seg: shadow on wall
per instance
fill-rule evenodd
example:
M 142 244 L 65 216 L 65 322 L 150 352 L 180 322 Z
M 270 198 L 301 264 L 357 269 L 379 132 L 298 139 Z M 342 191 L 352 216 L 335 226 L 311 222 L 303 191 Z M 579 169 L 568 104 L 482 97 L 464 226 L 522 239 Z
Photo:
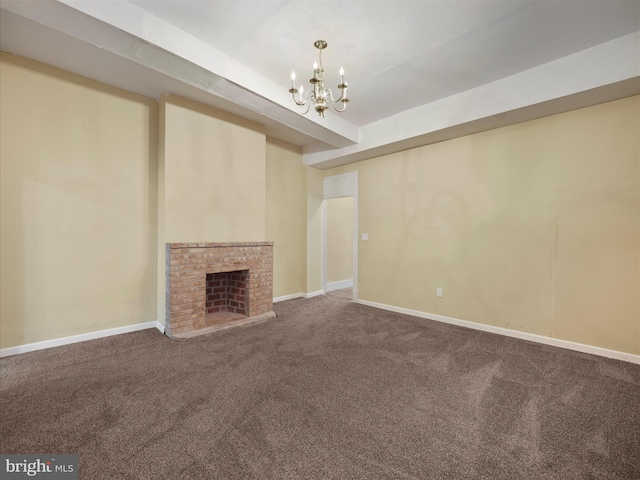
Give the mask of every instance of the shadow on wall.
M 32 61 L 2 53 L 0 60 L 2 76 L 1 102 L 2 222 L 2 348 L 156 320 L 157 236 L 157 106 L 154 100 L 120 90 Z

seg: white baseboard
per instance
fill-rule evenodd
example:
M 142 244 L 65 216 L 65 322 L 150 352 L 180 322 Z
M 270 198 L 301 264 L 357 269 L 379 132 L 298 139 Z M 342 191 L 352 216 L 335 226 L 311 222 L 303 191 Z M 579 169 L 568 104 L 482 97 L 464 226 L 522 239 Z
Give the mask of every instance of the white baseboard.
M 319 290 L 317 291 L 304 294 L 305 298 L 310 298 L 322 295 L 326 292 L 323 290 Z
M 156 321 L 155 324 L 155 328 L 157 328 L 163 335 L 165 332 L 165 325 L 161 323 L 158 321 Z
M 299 298 L 305 298 L 306 296 L 304 293 L 300 292 L 299 293 L 291 294 L 273 298 L 273 303 Z
M 156 321 L 148 322 L 131 325 L 93 332 L 44 341 L 0 349 L 0 357 L 4 357 L 60 346 L 126 333 L 153 328 L 157 328 L 164 333 L 164 326 Z
M 311 298 L 317 296 L 322 295 L 326 292 L 323 290 L 319 290 L 314 292 L 306 293 L 301 292 L 297 293 L 273 298 L 273 303 L 299 298 Z
M 357 303 L 385 310 L 441 322 L 487 332 L 521 339 L 572 350 L 624 361 L 637 364 L 640 364 L 640 355 L 636 355 L 583 344 L 509 329 L 487 325 L 419 311 L 363 300 L 358 300 Z
M 326 283 L 326 292 L 331 291 L 348 288 L 352 288 L 353 286 L 353 279 L 348 279 L 344 280 L 331 282 Z

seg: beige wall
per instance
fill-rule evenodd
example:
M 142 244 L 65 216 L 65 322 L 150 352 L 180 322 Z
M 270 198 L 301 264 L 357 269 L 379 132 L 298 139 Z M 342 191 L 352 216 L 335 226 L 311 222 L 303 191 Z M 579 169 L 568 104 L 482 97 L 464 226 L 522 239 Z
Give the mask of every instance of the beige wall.
M 276 244 L 274 295 L 322 290 L 322 178 L 358 169 L 360 231 L 369 234 L 369 241 L 359 241 L 359 298 L 640 355 L 640 150 L 640 99 L 635 97 L 394 154 L 327 171 L 300 166 L 297 149 L 274 141 L 267 142 L 261 126 L 173 96 L 163 98 L 158 112 L 156 102 L 33 62 L 2 54 L 0 61 L 1 102 L 0 335 L 2 348 L 164 318 L 164 242 L 274 240 Z M 434 296 L 437 287 L 444 288 L 444 299 Z
M 306 174 L 307 204 L 307 257 L 306 261 L 307 267 L 306 293 L 315 293 L 323 291 L 323 284 L 322 280 L 323 270 L 322 248 L 323 242 L 323 224 L 324 220 L 323 211 L 323 179 L 327 172 L 313 168 L 306 168 Z
M 156 101 L 125 92 L 37 63 L 2 53 L 0 60 L 0 175 L 1 179 L 0 208 L 0 336 L 2 348 L 155 320 L 156 316 L 156 138 Z
M 327 229 L 327 256 L 326 260 L 327 264 L 327 283 L 353 279 L 353 197 L 344 197 L 342 198 L 334 198 L 326 200 L 327 204 L 327 219 L 326 223 Z
M 394 154 L 323 172 L 324 177 L 352 170 L 359 170 L 359 228 L 370 240 L 359 242 L 359 294 L 362 299 L 639 355 L 640 351 L 639 270 L 640 235 L 639 164 L 640 100 L 637 96 Z M 319 254 L 317 247 L 309 252 L 311 265 Z M 314 179 L 309 189 L 321 188 L 321 179 Z M 444 298 L 436 298 L 436 288 L 444 288 Z
M 274 242 L 274 297 L 278 297 L 305 292 L 306 288 L 306 179 L 305 172 L 306 168 L 302 164 L 300 148 L 272 139 L 268 139 L 266 147 L 266 239 Z
M 165 242 L 205 242 L 264 241 L 266 220 L 265 161 L 266 137 L 261 126 L 209 107 L 174 96 L 164 96 L 164 186 Z

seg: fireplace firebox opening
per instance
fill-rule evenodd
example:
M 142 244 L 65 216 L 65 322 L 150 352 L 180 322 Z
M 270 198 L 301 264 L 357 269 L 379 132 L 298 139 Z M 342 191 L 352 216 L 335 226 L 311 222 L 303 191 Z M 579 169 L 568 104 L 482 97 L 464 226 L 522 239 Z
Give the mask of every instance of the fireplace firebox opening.
M 233 314 L 247 316 L 246 303 L 246 298 L 248 290 L 248 282 L 249 270 L 241 270 L 239 271 L 212 273 L 206 275 L 206 315 L 208 316 L 225 312 Z

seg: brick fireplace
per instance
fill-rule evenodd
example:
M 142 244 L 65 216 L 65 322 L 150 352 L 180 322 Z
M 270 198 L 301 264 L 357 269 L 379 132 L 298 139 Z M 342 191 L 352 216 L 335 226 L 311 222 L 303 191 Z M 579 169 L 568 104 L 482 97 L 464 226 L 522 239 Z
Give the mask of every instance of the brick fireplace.
M 166 329 L 167 335 L 177 338 L 185 338 L 242 324 L 260 321 L 275 317 L 272 307 L 273 283 L 273 242 L 234 242 L 232 243 L 170 243 L 166 245 L 167 270 L 166 287 L 166 310 L 167 314 Z

